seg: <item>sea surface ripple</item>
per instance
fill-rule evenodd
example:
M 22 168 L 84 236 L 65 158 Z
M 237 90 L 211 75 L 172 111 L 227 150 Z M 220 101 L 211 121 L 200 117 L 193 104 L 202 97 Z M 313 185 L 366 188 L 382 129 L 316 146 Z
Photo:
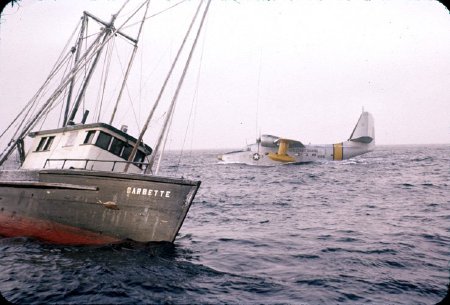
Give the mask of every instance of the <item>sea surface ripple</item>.
M 450 145 L 433 145 L 429 146 L 379 146 L 374 152 L 346 161 L 272 167 L 255 167 L 233 164 L 219 164 L 216 151 L 171 152 L 162 165 L 162 174 L 202 180 L 202 185 L 174 244 L 164 243 L 141 244 L 132 242 L 100 247 L 75 247 L 51 245 L 27 238 L 0 238 L 0 292 L 8 300 L 16 304 L 314 304 L 435 304 L 445 297 L 450 272 Z

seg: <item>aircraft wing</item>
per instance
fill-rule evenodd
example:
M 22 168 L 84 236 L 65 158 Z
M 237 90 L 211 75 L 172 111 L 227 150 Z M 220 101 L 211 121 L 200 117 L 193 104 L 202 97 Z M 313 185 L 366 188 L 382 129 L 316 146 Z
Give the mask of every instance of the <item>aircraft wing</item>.
M 301 141 L 290 139 L 282 138 L 279 138 L 273 142 L 278 145 L 283 142 L 289 145 L 289 147 L 300 147 L 300 148 L 304 147 L 303 143 L 299 142 Z

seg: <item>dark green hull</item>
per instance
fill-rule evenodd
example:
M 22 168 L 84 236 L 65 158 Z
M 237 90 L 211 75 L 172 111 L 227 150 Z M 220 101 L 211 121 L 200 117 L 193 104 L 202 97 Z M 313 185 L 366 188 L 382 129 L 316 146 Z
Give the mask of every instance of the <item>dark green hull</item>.
M 16 171 L 0 171 L 0 236 L 28 236 L 59 244 L 103 244 L 117 242 L 128 239 L 140 242 L 155 242 L 160 241 L 173 242 L 184 221 L 193 199 L 200 185 L 199 181 L 166 178 L 147 175 L 79 170 L 20 170 Z

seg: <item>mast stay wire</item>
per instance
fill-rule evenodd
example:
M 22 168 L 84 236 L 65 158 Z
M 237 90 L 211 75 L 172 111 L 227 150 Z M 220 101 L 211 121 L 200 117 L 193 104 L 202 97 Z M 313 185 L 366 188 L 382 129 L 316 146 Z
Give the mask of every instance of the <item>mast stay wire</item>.
M 182 157 L 184 153 L 184 149 L 188 135 L 187 136 L 189 129 L 189 125 L 191 121 L 192 116 L 194 113 L 194 118 L 192 121 L 193 128 L 192 126 L 191 147 L 190 149 L 192 153 L 192 144 L 194 132 L 195 124 L 195 118 L 197 109 L 198 99 L 198 95 L 200 79 L 202 67 L 204 51 L 204 47 L 206 38 L 207 26 L 208 18 L 206 21 L 206 26 L 204 31 L 205 33 L 203 37 L 202 46 L 200 54 L 199 65 L 197 72 L 196 81 L 196 85 L 194 95 L 191 102 L 191 106 L 188 118 L 188 122 L 186 128 L 182 146 L 178 161 L 176 167 L 176 172 L 177 174 L 181 163 Z
M 167 8 L 160 11 L 149 16 L 144 19 L 145 20 L 155 17 L 170 10 L 183 3 L 187 1 L 188 0 L 183 0 Z M 130 24 L 122 28 L 125 29 L 140 23 L 141 22 L 137 22 Z
M 103 80 L 102 90 L 98 92 L 98 100 L 96 104 L 97 106 L 98 104 L 98 111 L 97 122 L 99 122 L 102 111 L 102 109 L 105 93 L 106 87 L 106 83 L 108 79 L 109 71 L 110 63 L 111 65 L 112 52 L 115 46 L 115 39 L 111 39 L 108 45 L 105 55 L 104 62 L 105 62 L 101 77 Z
M 137 149 L 141 142 L 144 134 L 145 133 L 157 107 L 158 107 L 160 101 L 168 83 L 171 77 L 177 63 L 181 53 L 184 48 L 185 44 L 200 10 L 202 4 L 201 0 L 200 3 L 192 20 L 189 27 L 173 61 L 168 73 L 167 74 L 162 86 L 159 92 L 158 96 L 149 113 L 139 136 L 127 161 L 132 161 L 136 155 Z M 154 154 L 155 156 L 157 150 L 156 148 L 150 158 L 150 162 L 148 163 L 153 163 L 154 159 Z M 129 163 L 127 163 L 125 167 L 124 171 L 127 172 L 129 167 Z M 161 138 L 161 134 L 164 134 L 164 130 L 162 130 L 158 142 L 160 142 Z M 148 167 L 151 171 L 151 166 L 150 166 Z M 172 100 L 173 105 L 174 100 Z M 169 114 L 171 112 L 169 109 Z
M 81 21 L 79 21 L 78 24 L 69 39 L 55 64 L 52 69 L 49 75 L 42 86 L 38 90 L 35 94 L 30 100 L 22 109 L 16 117 L 10 124 L 6 129 L 0 136 L 0 139 L 22 115 L 26 111 L 24 118 L 19 126 L 16 130 L 15 134 L 12 137 L 11 142 L 14 141 L 14 138 L 22 127 L 21 127 L 24 123 L 27 116 L 29 115 L 33 115 L 33 112 L 30 114 L 30 111 L 34 105 L 35 106 L 37 100 L 49 82 L 59 70 L 72 52 L 67 53 L 63 60 L 61 61 L 62 56 L 65 52 L 70 42 L 77 31 L 81 24 Z M 127 0 L 122 6 L 117 14 L 121 12 L 125 6 L 130 0 Z M 122 28 L 125 23 L 115 31 L 116 32 Z M 76 67 L 73 68 L 72 73 L 74 74 L 78 71 L 73 71 Z M 125 21 L 128 22 L 134 14 Z M 31 123 L 29 119 L 26 123 Z M 61 83 L 65 82 L 62 79 Z M 8 149 L 6 147 L 5 151 Z
M 57 124 L 57 126 L 60 126 L 61 119 L 63 119 L 64 105 L 64 103 L 61 103 L 61 108 Z M 62 75 L 66 75 L 67 71 L 74 67 L 69 64 L 67 64 L 65 69 Z M 63 98 L 66 100 L 68 96 L 69 92 L 68 93 L 69 89 L 66 89 Z
M 69 75 L 65 77 L 62 83 L 41 107 L 37 114 L 35 114 L 33 118 L 27 122 L 26 126 L 22 128 L 19 136 L 15 139 L 13 139 L 17 136 L 12 137 L 9 143 L 5 149 L 0 155 L 0 164 L 1 166 L 10 155 L 16 147 L 20 139 L 24 138 L 27 133 L 36 125 L 39 120 L 39 116 L 59 97 L 63 90 L 63 87 L 69 83 L 70 79 L 76 75 L 85 65 L 87 61 L 94 57 L 95 53 L 99 50 L 95 49 L 93 52 L 90 52 L 92 45 L 80 60 L 80 63 L 74 67 Z M 119 28 L 115 28 L 111 34 L 114 35 L 137 13 L 137 11 L 129 17 Z M 124 7 L 130 0 L 127 0 L 121 8 L 117 14 L 121 12 Z M 102 42 L 100 48 L 106 44 L 107 40 Z M 142 4 L 139 9 L 142 8 Z
M 139 27 L 138 32 L 135 39 L 133 48 L 123 80 L 119 92 L 112 114 L 109 123 L 112 124 L 120 101 L 124 90 L 127 84 L 128 77 L 132 67 L 138 48 L 138 44 L 143 28 L 144 23 L 146 19 L 146 15 L 147 15 L 150 3 L 150 0 L 146 0 L 145 2 L 146 6 L 145 11 L 142 17 L 142 20 Z
M 259 157 L 261 141 L 261 132 L 259 124 L 259 113 L 260 93 L 260 83 L 261 77 L 262 57 L 262 48 L 260 48 L 259 65 L 258 73 L 257 86 L 256 106 L 256 119 L 255 117 L 256 125 L 256 137 L 258 146 L 257 147 L 258 159 Z
M 148 166 L 151 171 L 154 161 L 155 155 L 159 148 L 161 141 L 166 129 L 169 122 L 170 117 L 173 116 L 174 111 L 176 102 L 181 88 L 183 84 L 186 74 L 192 58 L 193 53 L 197 44 L 199 36 L 205 20 L 211 1 L 212 0 L 208 0 L 198 27 L 196 35 L 191 47 L 189 54 L 184 66 L 182 74 L 178 82 L 178 84 L 170 105 L 168 115 L 169 115 L 164 125 L 153 154 L 150 157 L 149 165 Z M 187 36 L 188 36 L 197 17 L 199 11 L 203 2 L 201 1 L 197 11 L 191 24 L 188 31 Z M 136 150 L 138 145 L 135 145 Z M 182 46 L 184 46 L 184 40 Z M 160 152 L 163 153 L 163 151 Z
M 16 129 L 16 131 L 12 137 L 15 137 L 29 114 L 32 116 L 33 112 L 29 113 L 33 106 L 37 106 L 36 103 L 39 97 L 42 93 L 50 81 L 63 65 L 70 55 L 70 52 L 63 57 L 63 54 L 66 53 L 68 46 L 81 24 L 80 20 L 69 38 L 65 46 L 60 53 L 58 59 L 53 66 L 43 85 L 39 88 L 32 98 L 28 101 L 19 113 L 11 122 L 3 132 L 0 136 L 0 140 L 5 134 L 19 118 L 23 115 L 22 121 Z

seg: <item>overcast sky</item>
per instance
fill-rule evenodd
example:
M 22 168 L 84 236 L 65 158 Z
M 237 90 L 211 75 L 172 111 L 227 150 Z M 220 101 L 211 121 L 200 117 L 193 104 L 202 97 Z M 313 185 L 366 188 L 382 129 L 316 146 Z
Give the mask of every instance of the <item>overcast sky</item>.
M 179 101 L 169 142 L 169 148 L 177 148 L 184 144 L 184 148 L 239 148 L 254 141 L 261 132 L 300 140 L 304 143 L 322 144 L 339 142 L 348 138 L 363 108 L 374 115 L 376 144 L 415 144 L 450 143 L 450 13 L 439 1 L 422 0 L 370 1 L 314 1 L 213 0 L 199 45 Z M 2 13 L 0 27 L 0 99 L 2 107 L 0 126 L 2 130 L 39 87 L 73 31 L 84 9 L 107 21 L 123 1 L 111 0 L 23 0 L 13 7 L 9 6 Z M 138 70 L 162 71 L 166 72 L 198 1 L 191 0 L 149 21 L 150 30 L 144 33 L 150 55 L 156 59 L 154 65 L 133 66 Z M 133 132 L 134 115 L 128 110 L 121 113 L 119 124 L 127 124 Z M 152 101 L 147 100 L 134 110 L 140 120 L 144 120 Z M 151 7 L 155 12 L 179 1 L 152 0 Z M 175 33 L 179 26 L 181 35 Z

